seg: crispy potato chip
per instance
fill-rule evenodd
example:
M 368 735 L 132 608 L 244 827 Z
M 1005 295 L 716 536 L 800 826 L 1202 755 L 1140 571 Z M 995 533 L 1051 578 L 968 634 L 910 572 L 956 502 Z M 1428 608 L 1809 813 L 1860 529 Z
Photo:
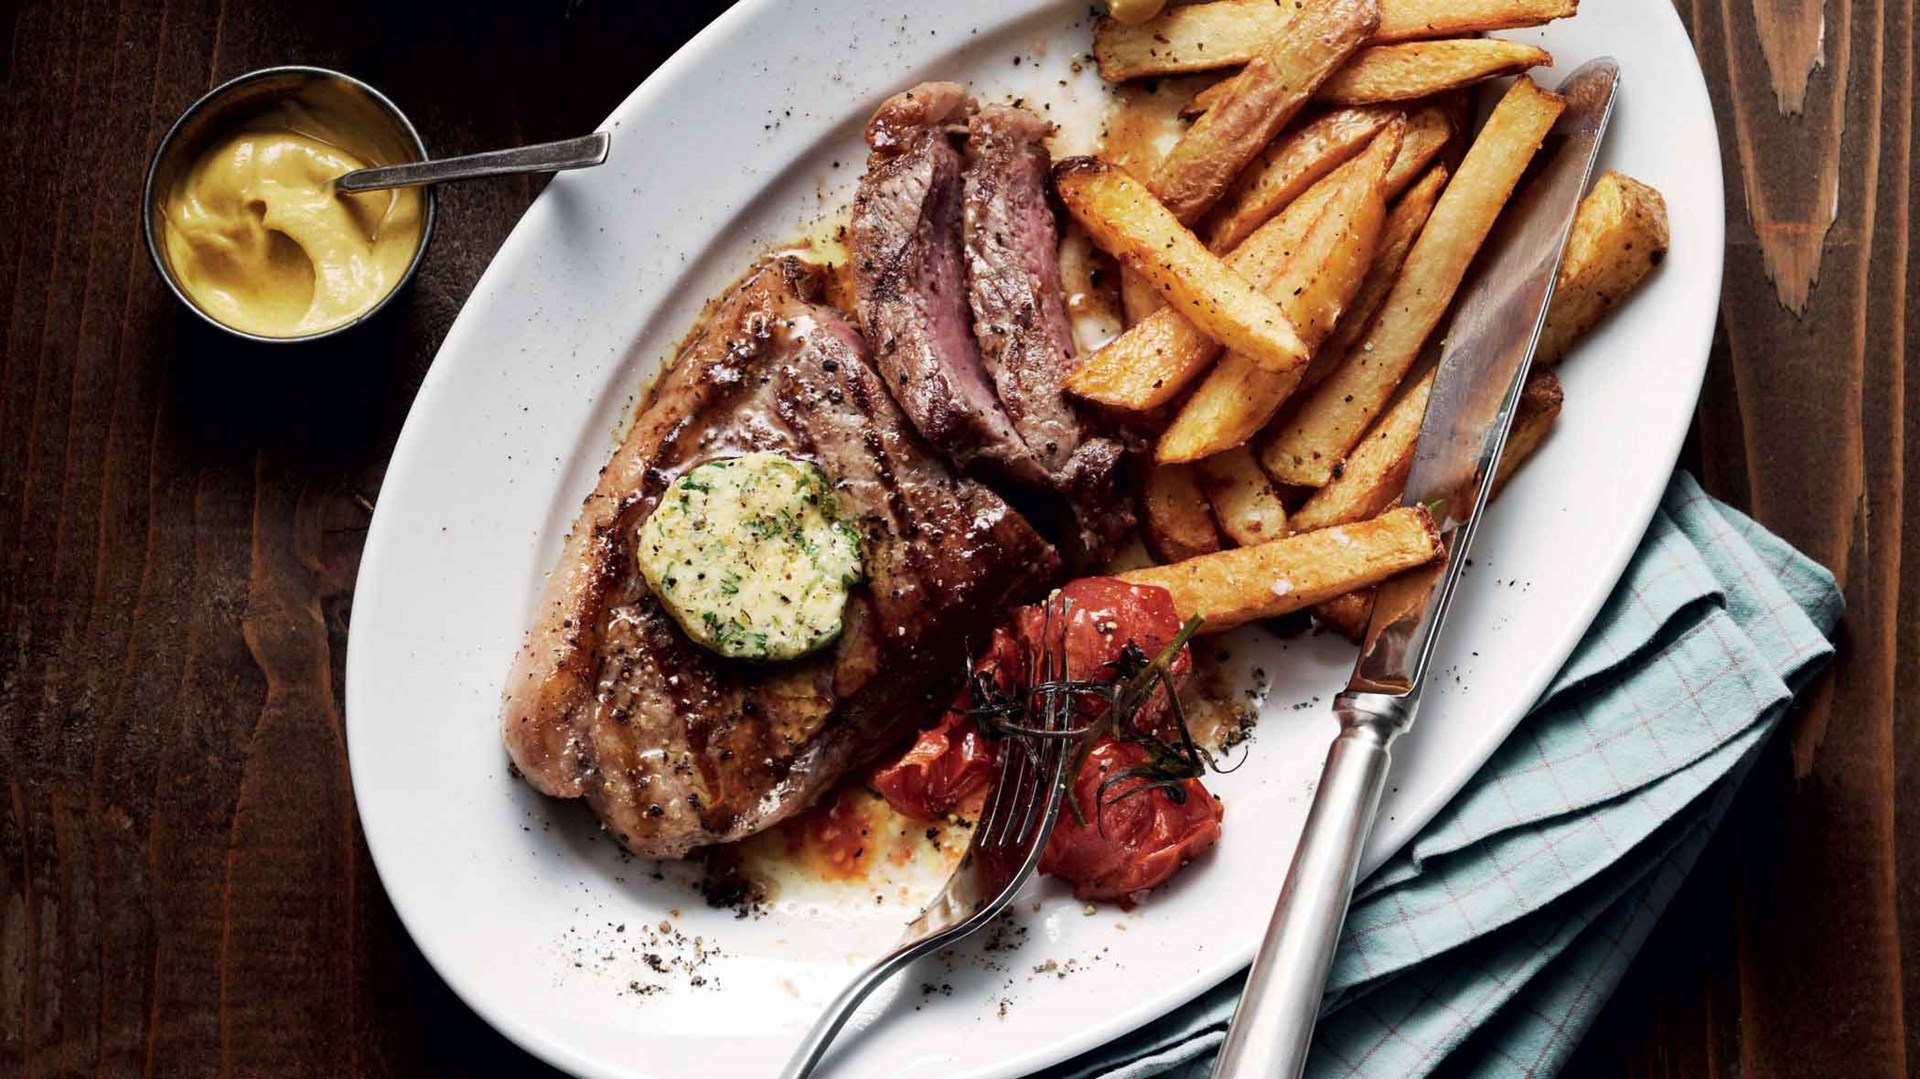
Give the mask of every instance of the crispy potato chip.
M 1375 583 L 1436 558 L 1442 548 L 1437 529 L 1425 509 L 1402 507 L 1370 520 L 1191 558 L 1169 565 L 1121 573 L 1120 580 L 1167 588 L 1181 617 L 1202 617 L 1201 633 L 1218 633 L 1247 622 L 1289 613 Z
M 1303 397 L 1261 453 L 1262 462 L 1278 482 L 1317 488 L 1329 482 L 1333 466 L 1346 456 L 1387 402 L 1447 310 L 1468 266 L 1565 103 L 1523 77 L 1508 91 L 1489 118 L 1454 178 L 1447 184 L 1378 313 L 1355 348 L 1326 379 Z

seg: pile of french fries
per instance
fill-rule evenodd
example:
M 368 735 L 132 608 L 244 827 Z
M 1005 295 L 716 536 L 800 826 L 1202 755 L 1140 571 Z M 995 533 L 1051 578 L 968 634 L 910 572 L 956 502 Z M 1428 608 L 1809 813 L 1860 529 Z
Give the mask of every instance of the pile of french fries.
M 1428 397 L 1436 338 L 1468 269 L 1565 105 L 1525 73 L 1553 61 L 1539 48 L 1482 34 L 1575 15 L 1577 0 L 1213 0 L 1147 14 L 1131 3 L 1098 26 L 1093 55 L 1108 81 L 1218 71 L 1223 76 L 1186 105 L 1192 124 L 1144 176 L 1098 158 L 1073 158 L 1055 167 L 1055 190 L 1070 213 L 1152 303 L 1128 302 L 1128 329 L 1078 363 L 1068 390 L 1157 434 L 1141 497 L 1144 538 L 1161 565 L 1122 575 L 1170 588 L 1183 615 L 1202 615 L 1210 632 L 1311 607 L 1320 622 L 1356 638 L 1367 622 L 1374 585 L 1438 557 L 1440 537 L 1422 509 L 1397 507 Z M 1654 269 L 1668 246 L 1666 210 L 1659 192 L 1623 175 L 1604 173 L 1580 205 L 1536 357 L 1494 487 L 1496 492 L 1543 441 L 1563 402 L 1553 365 Z M 1467 96 L 1478 82 L 1517 75 L 1472 135 Z

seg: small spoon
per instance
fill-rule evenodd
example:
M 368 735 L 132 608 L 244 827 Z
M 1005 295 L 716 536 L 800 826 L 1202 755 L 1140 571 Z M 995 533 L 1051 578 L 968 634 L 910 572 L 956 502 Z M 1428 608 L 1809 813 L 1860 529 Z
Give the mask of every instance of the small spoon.
M 609 132 L 597 132 L 588 136 L 515 148 L 412 163 L 359 169 L 347 173 L 334 181 L 335 190 L 350 193 L 397 187 L 417 186 L 457 180 L 535 172 L 550 172 L 598 166 L 607 160 L 611 140 Z

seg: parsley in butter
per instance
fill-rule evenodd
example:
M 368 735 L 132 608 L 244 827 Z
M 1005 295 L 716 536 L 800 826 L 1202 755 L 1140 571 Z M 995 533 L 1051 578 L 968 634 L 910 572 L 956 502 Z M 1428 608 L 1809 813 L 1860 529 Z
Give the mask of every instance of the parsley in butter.
M 638 562 L 649 586 L 688 636 L 704 647 L 730 658 L 767 662 L 794 659 L 821 648 L 838 637 L 850 589 L 863 578 L 860 535 L 853 525 L 840 519 L 831 484 L 818 467 L 776 453 L 760 452 L 703 463 L 674 480 L 640 530 Z

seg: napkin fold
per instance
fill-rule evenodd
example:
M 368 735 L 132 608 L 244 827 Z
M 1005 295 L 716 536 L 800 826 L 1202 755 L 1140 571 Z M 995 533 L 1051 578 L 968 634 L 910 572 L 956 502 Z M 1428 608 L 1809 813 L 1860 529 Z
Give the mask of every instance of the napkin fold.
M 1832 574 L 1676 472 L 1637 552 L 1593 626 L 1526 718 L 1455 799 L 1401 852 L 1361 884 L 1346 921 L 1307 1072 L 1314 1079 L 1427 1075 L 1446 1060 L 1452 1074 L 1487 1077 L 1550 1074 L 1563 1064 L 1701 852 L 1762 746 L 1796 697 L 1827 662 L 1843 603 Z M 1205 1074 L 1222 1039 L 1243 979 L 1237 976 L 1154 1024 L 1045 1074 L 1051 1079 L 1197 1079 Z

